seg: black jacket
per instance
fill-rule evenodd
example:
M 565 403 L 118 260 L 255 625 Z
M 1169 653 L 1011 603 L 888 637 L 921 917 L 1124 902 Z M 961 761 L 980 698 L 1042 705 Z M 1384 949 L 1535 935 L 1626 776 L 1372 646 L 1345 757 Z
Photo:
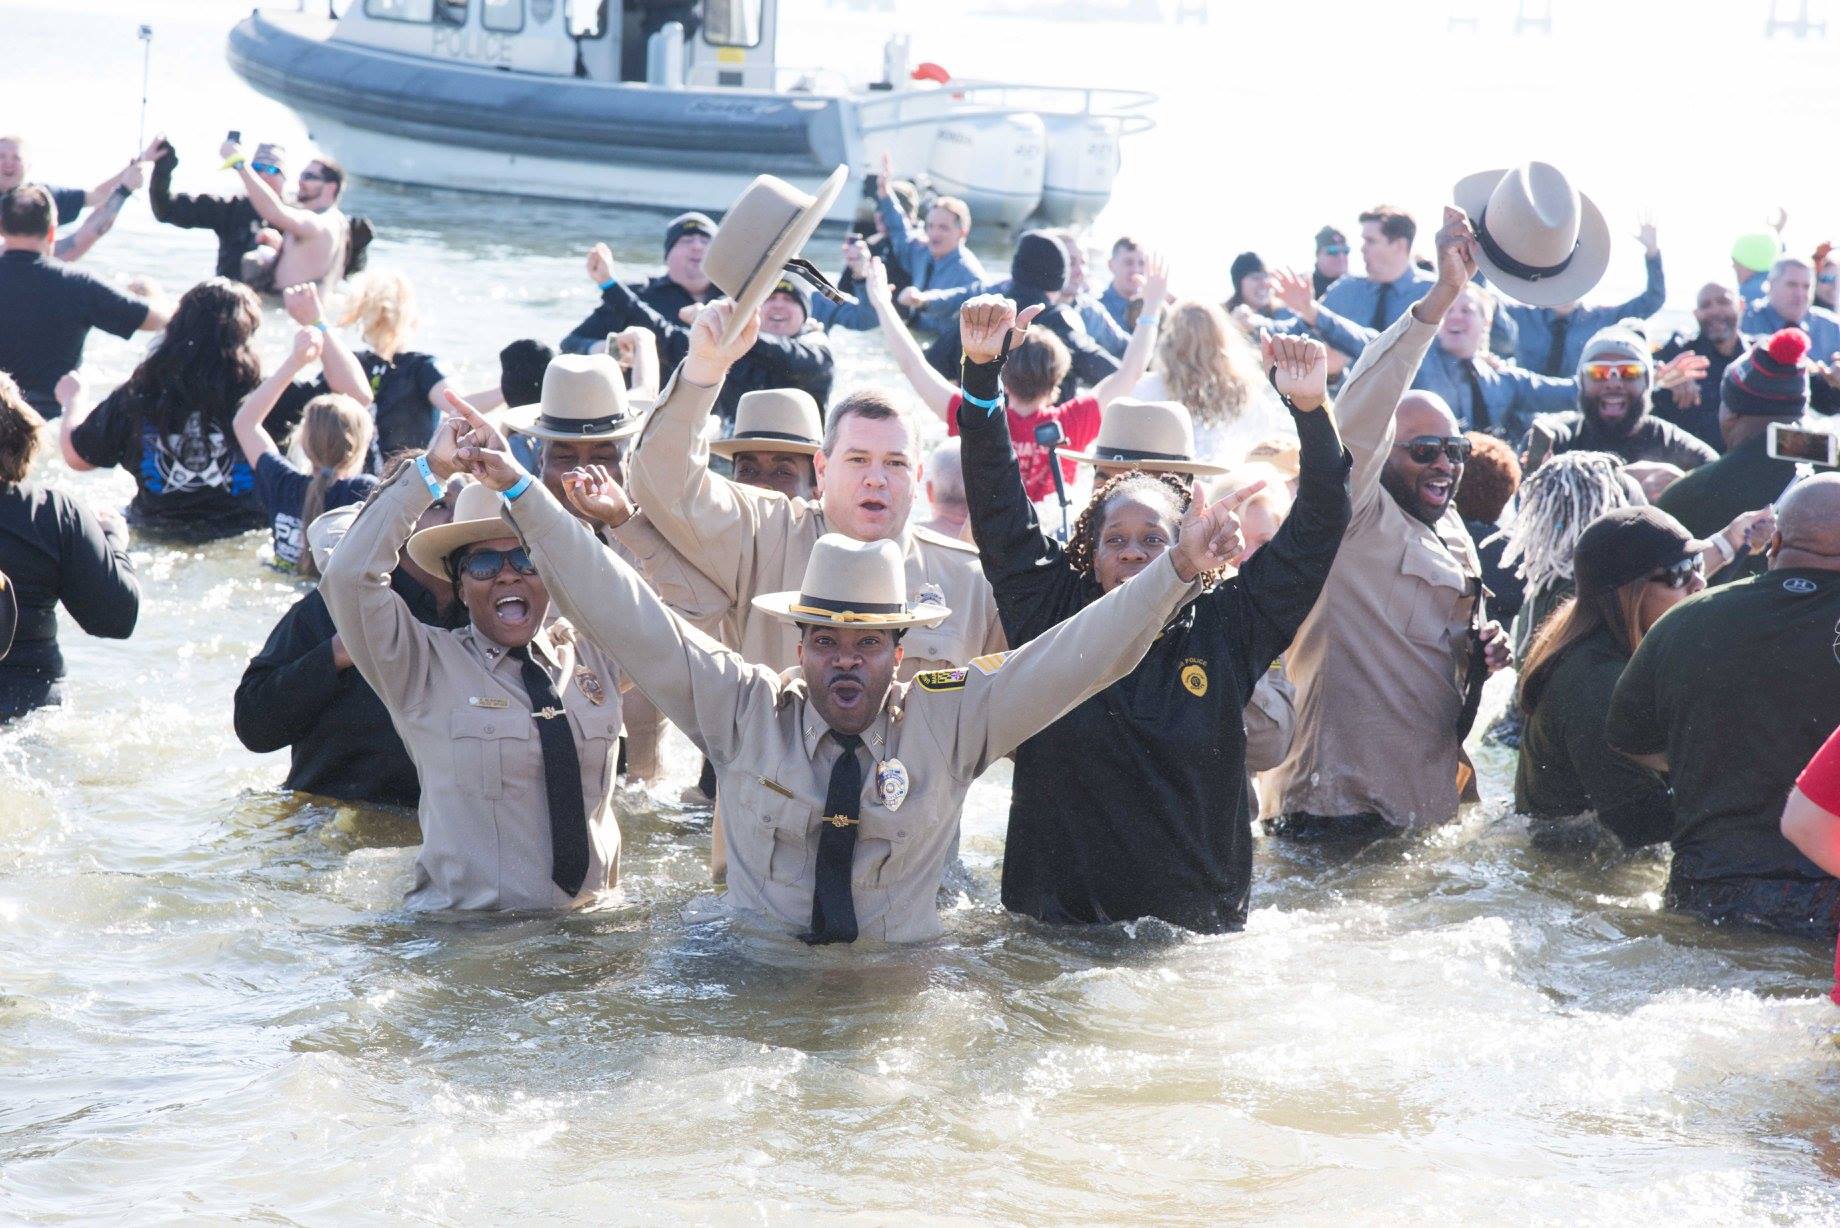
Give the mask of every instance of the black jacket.
M 0 570 L 11 579 L 18 607 L 18 624 L 13 648 L 0 664 L 0 671 L 29 671 L 55 679 L 64 675 L 64 663 L 57 641 L 56 607 L 59 601 L 86 634 L 120 640 L 130 636 L 138 619 L 140 590 L 124 541 L 108 536 L 94 516 L 60 491 L 27 484 L 0 484 Z
M 1553 455 L 1571 451 L 1594 451 L 1610 453 L 1629 463 L 1647 461 L 1669 463 L 1689 472 L 1718 458 L 1718 452 L 1683 427 L 1647 413 L 1627 435 L 1613 436 L 1579 410 L 1561 414 L 1540 416 L 1536 421 L 1554 435 Z M 1527 449 L 1523 439 L 1522 452 Z
M 752 390 L 799 388 L 811 394 L 822 412 L 827 407 L 832 385 L 835 362 L 826 331 L 808 322 L 806 329 L 793 338 L 761 333 L 752 348 L 732 366 L 715 403 L 715 412 L 732 423 L 741 394 Z M 605 292 L 604 307 L 612 311 L 611 332 L 633 326 L 646 328 L 657 337 L 661 372 L 666 379 L 688 354 L 691 329 L 657 312 L 627 287 L 616 283 Z
M 1614 688 L 1628 660 L 1607 628 L 1568 647 L 1549 672 L 1528 716 L 1520 747 L 1515 786 L 1516 811 L 1538 818 L 1568 817 L 1590 811 L 1626 845 L 1634 847 L 1667 841 L 1672 835 L 1674 816 L 1671 792 L 1664 778 L 1610 749 L 1604 730 Z
M 1294 415 L 1303 446 L 1302 481 L 1293 511 L 1277 535 L 1235 577 L 1205 593 L 1176 616 L 1136 670 L 1018 747 L 1001 890 L 1006 907 L 1047 921 L 1099 923 L 1153 916 L 1193 930 L 1218 932 L 1242 927 L 1250 897 L 1251 839 L 1243 712 L 1259 679 L 1288 645 L 1320 593 L 1351 516 L 1347 459 L 1328 411 Z M 966 402 L 958 412 L 971 525 L 1009 643 L 1020 646 L 1100 597 L 1095 581 L 1069 567 L 1062 545 L 1041 532 L 1019 474 L 1003 411 L 990 416 Z M 967 388 L 976 397 L 995 396 L 994 366 L 967 371 Z
M 178 156 L 169 147 L 165 155 L 155 162 L 149 190 L 151 211 L 156 220 L 182 228 L 211 230 L 217 235 L 219 247 L 215 271 L 217 275 L 237 280 L 241 277 L 242 257 L 255 248 L 263 222 L 247 196 L 174 195 L 171 190 L 172 174 L 178 163 Z
M 594 345 L 604 342 L 607 336 L 633 324 L 624 305 L 624 296 L 613 293 L 618 289 L 636 298 L 660 316 L 673 323 L 679 323 L 682 309 L 693 304 L 710 301 L 720 294 L 712 285 L 700 300 L 666 275 L 661 274 L 631 286 L 619 282 L 603 291 L 601 304 L 561 342 L 560 352 L 582 354 L 590 352 Z
M 266 753 L 289 747 L 292 760 L 284 787 L 348 801 L 413 806 L 419 804 L 419 784 L 414 765 L 392 723 L 386 707 L 354 667 L 341 671 L 334 668 L 331 641 L 337 631 L 317 588 L 301 598 L 279 621 L 261 651 L 251 660 L 235 692 L 233 723 L 238 738 L 251 752 Z M 433 597 L 400 569 L 392 575 L 392 587 L 424 624 L 444 626 Z

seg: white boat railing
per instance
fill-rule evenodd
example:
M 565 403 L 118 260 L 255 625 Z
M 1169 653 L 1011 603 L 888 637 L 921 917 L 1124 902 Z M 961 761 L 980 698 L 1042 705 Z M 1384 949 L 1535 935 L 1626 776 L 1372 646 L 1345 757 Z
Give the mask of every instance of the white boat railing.
M 1115 123 L 1121 136 L 1135 135 L 1155 128 L 1155 120 L 1144 112 L 1158 100 L 1151 92 L 1097 87 L 1066 87 L 969 80 L 949 82 L 934 89 L 909 89 L 854 95 L 862 132 L 866 135 L 899 130 L 939 121 L 942 116 L 971 108 L 983 115 L 1028 113 L 1050 117 L 1090 117 Z

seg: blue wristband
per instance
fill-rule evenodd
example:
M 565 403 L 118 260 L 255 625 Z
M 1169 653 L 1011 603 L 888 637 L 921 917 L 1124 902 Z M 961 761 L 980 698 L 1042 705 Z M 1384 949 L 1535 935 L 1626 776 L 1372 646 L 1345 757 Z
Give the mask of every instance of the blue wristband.
M 987 400 L 974 396 L 961 387 L 959 393 L 962 401 L 986 411 L 987 415 L 996 413 L 1002 406 L 1001 396 L 995 399 Z
M 609 290 L 617 283 L 617 278 L 611 278 L 604 282 L 599 283 L 599 287 L 602 292 Z
M 433 475 L 425 454 L 415 458 L 414 466 L 433 499 L 439 500 L 445 497 L 445 486 Z
M 507 503 L 515 502 L 532 484 L 533 480 L 529 474 L 525 474 L 513 485 L 505 490 L 502 495 L 503 500 Z

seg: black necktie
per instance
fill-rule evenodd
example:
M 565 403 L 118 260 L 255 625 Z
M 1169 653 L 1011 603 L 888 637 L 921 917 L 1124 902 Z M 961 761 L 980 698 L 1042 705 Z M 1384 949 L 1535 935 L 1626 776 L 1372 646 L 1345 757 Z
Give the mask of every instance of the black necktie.
M 1544 372 L 1548 375 L 1556 376 L 1561 374 L 1570 320 L 1569 314 L 1555 317 L 1552 322 L 1551 339 Z
M 1379 291 L 1372 323 L 1372 327 L 1377 331 L 1384 331 L 1391 322 L 1387 313 L 1392 283 L 1379 283 Z
M 1469 426 L 1473 429 L 1484 432 L 1490 432 L 1492 428 L 1492 415 L 1487 404 L 1485 394 L 1477 370 L 1478 359 L 1473 358 L 1462 361 L 1462 367 L 1471 395 L 1472 403 Z
M 863 772 L 855 750 L 863 744 L 858 735 L 832 733 L 841 749 L 830 776 L 819 840 L 811 931 L 801 937 L 810 944 L 856 941 L 858 930 L 851 889 L 852 866 L 860 813 Z
M 583 804 L 580 763 L 574 737 L 560 698 L 547 672 L 531 655 L 527 646 L 512 650 L 510 655 L 521 661 L 522 675 L 536 720 L 544 769 L 552 847 L 552 881 L 572 897 L 580 892 L 587 873 L 589 861 L 588 826 Z
M 927 259 L 923 275 L 921 287 L 923 291 L 931 289 L 931 282 L 935 269 L 935 262 L 933 257 L 929 256 Z

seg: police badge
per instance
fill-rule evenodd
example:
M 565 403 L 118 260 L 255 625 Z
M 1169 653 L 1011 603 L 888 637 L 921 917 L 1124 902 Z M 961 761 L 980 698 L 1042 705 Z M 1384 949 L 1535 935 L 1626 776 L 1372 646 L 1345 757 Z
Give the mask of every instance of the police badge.
M 879 794 L 883 804 L 889 811 L 898 811 L 908 795 L 909 783 L 906 767 L 897 758 L 884 761 L 878 764 L 876 776 Z
M 583 665 L 577 669 L 575 676 L 576 686 L 593 705 L 600 706 L 605 703 L 605 695 L 603 686 L 597 675 Z

